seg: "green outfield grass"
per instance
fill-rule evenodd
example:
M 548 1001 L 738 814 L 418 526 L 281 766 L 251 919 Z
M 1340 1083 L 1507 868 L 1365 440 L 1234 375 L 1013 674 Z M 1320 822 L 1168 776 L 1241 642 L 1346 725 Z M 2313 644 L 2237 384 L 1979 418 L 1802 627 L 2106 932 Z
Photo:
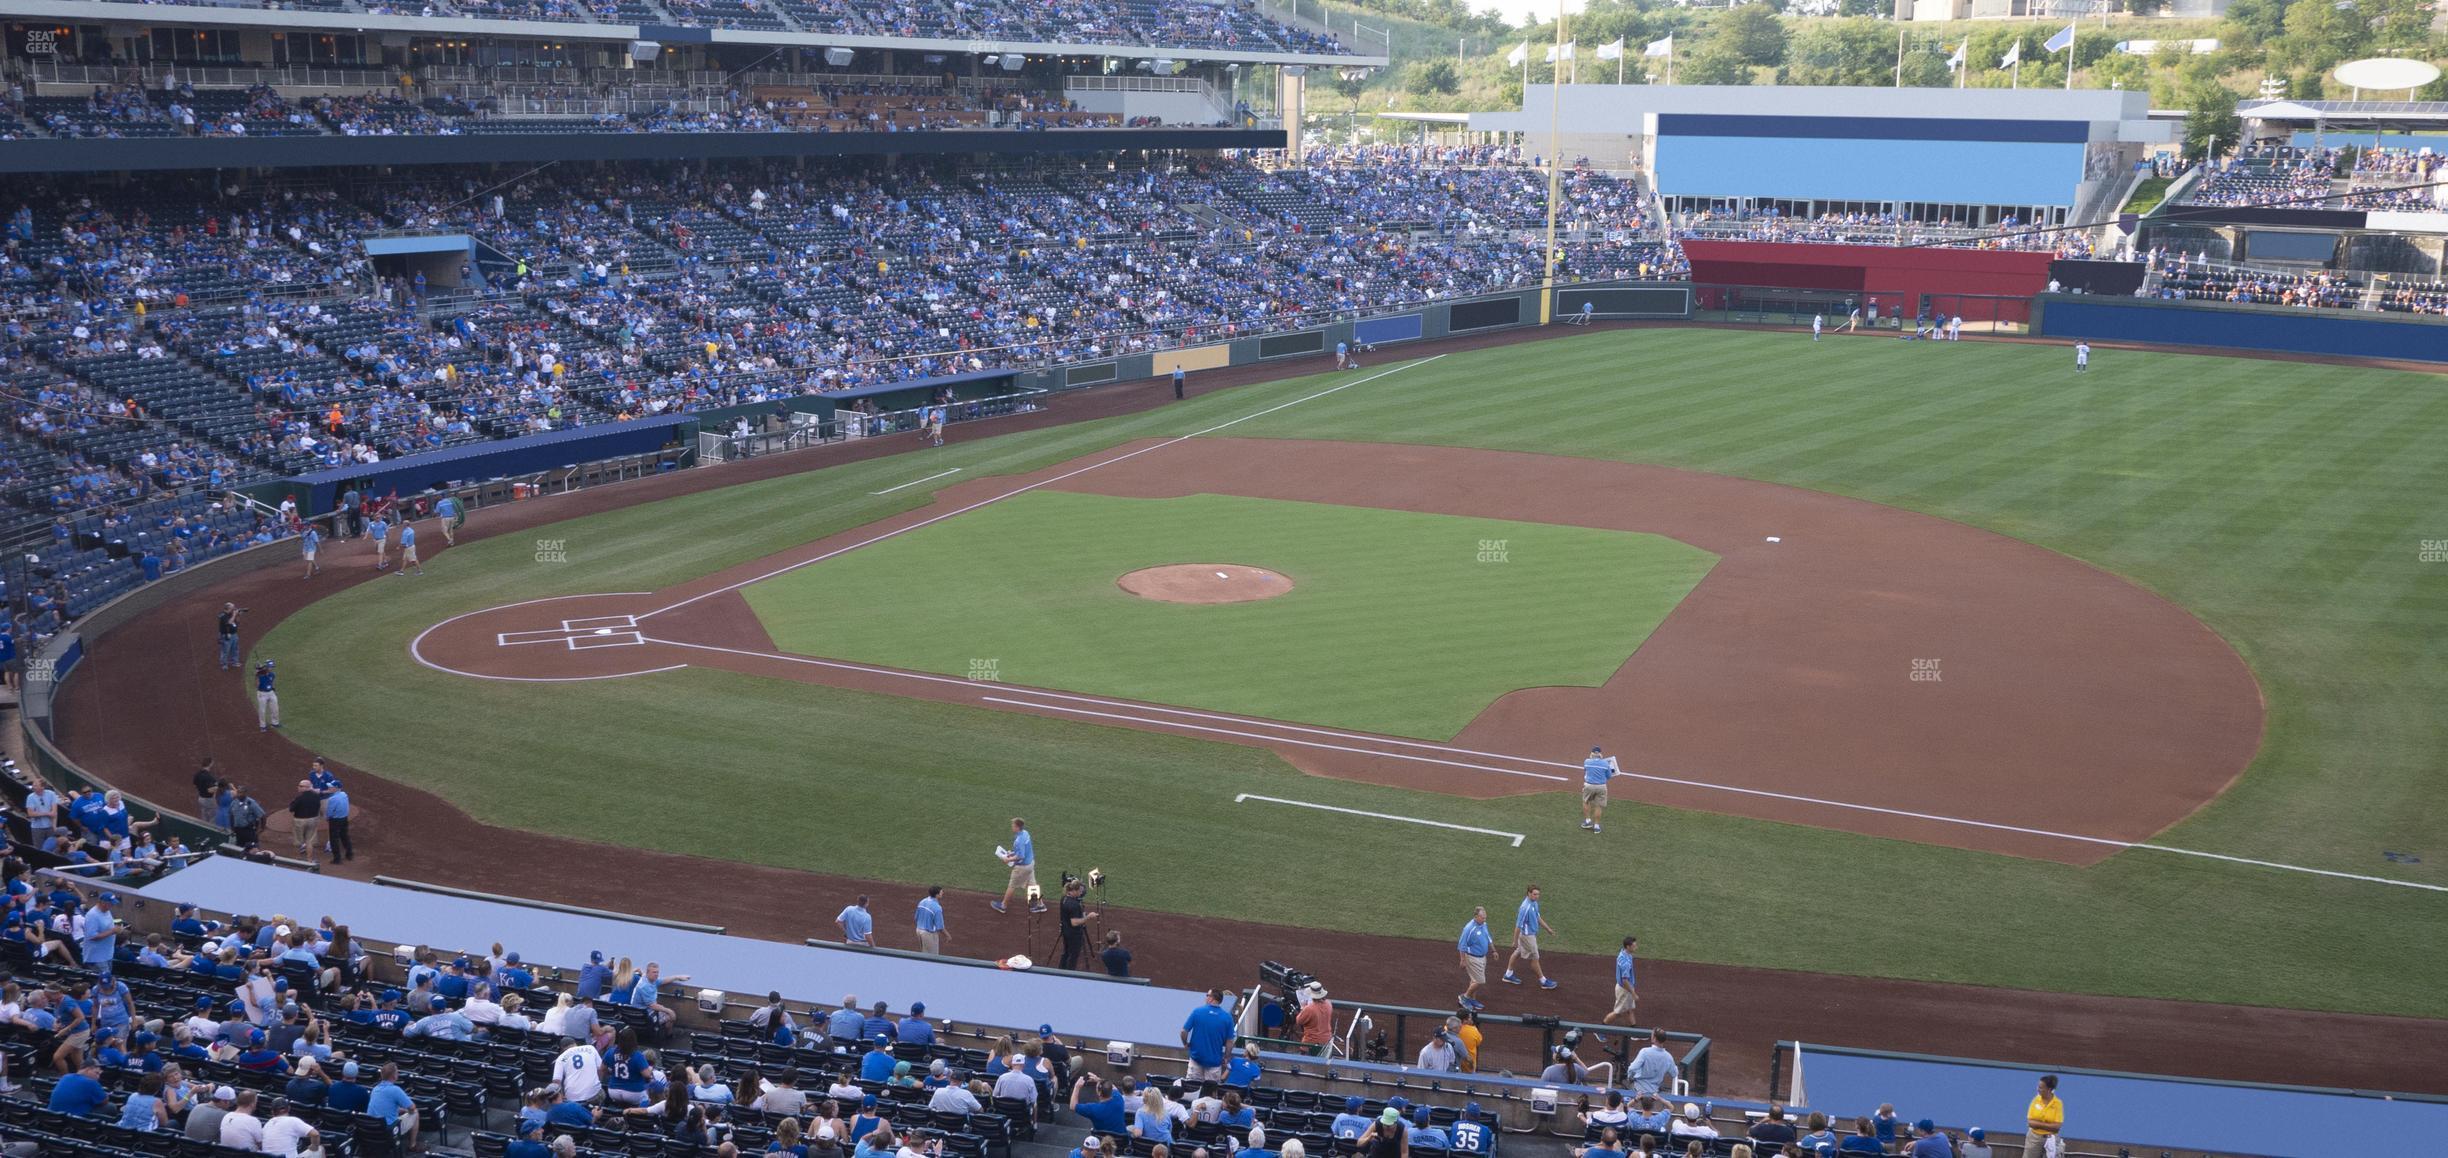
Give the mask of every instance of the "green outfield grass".
M 1001 681 L 1431 739 L 1449 739 L 1500 695 L 1525 687 L 1602 684 L 1709 570 L 1715 556 L 1659 535 L 1217 495 L 1151 500 L 1038 490 L 745 588 L 742 593 L 784 651 L 954 675 L 975 675 L 983 664 Z M 1118 577 L 1151 566 L 1195 562 L 1243 564 L 1291 577 L 1294 590 L 1267 600 L 1205 606 L 1151 601 L 1122 591 Z
M 928 815 L 931 830 L 991 841 L 1025 807 L 1049 867 L 1096 863 L 1129 885 L 1123 903 L 1446 939 L 1471 903 L 1508 904 L 1526 878 L 1546 883 L 1559 948 L 1596 952 L 1633 926 L 1652 956 L 2038 988 L 2448 1017 L 2434 963 L 2448 954 L 2440 894 L 2136 851 L 2081 869 L 1735 818 L 1617 805 L 1599 857 L 1562 794 L 1480 802 L 1304 777 L 1260 750 L 702 671 L 579 685 L 477 685 L 413 665 L 407 639 L 448 614 L 553 593 L 652 589 L 924 504 L 926 488 L 868 494 L 955 465 L 965 478 L 1035 469 L 1131 438 L 1187 433 L 1383 371 L 1246 387 L 1131 417 L 950 446 L 913 462 L 875 460 L 564 523 L 568 564 L 538 564 L 526 534 L 445 552 L 421 582 L 364 586 L 312 606 L 263 641 L 282 660 L 285 708 L 300 742 L 439 791 L 486 820 L 626 844 L 893 879 L 999 887 L 998 873 L 856 824 L 821 842 L 768 820 L 775 802 L 802 799 L 832 816 Z M 2448 563 L 2421 562 L 2422 541 L 2448 539 L 2448 383 L 2436 376 L 2335 366 L 2103 350 L 2080 378 L 2062 348 L 1685 330 L 1595 332 L 1433 362 L 1238 425 L 1228 433 L 1484 446 L 1694 467 L 1845 494 L 1968 521 L 2096 562 L 2191 607 L 2252 662 L 2272 709 L 2263 752 L 2235 789 L 2160 839 L 2175 846 L 2448 885 L 2448 803 L 2434 772 L 2447 748 Z M 1526 844 L 1287 810 L 1234 823 L 1243 791 L 1530 833 Z M 691 769 L 688 809 L 643 809 L 635 803 L 677 766 Z M 1298 860 L 1303 904 L 1215 882 L 1270 880 Z M 1178 827 L 1190 815 L 1214 840 L 1183 856 Z

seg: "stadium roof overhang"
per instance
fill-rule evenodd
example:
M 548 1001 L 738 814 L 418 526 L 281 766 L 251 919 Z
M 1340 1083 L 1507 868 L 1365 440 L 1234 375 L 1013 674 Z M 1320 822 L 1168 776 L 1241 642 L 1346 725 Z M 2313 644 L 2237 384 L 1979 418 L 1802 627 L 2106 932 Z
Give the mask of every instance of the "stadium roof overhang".
M 645 162 L 679 160 L 944 154 L 1022 156 L 1143 150 L 1284 149 L 1286 134 L 1279 129 L 1154 128 L 1097 128 L 1021 132 L 997 129 L 835 133 L 775 132 L 522 133 L 419 136 L 313 136 L 253 138 L 33 139 L 0 142 L 0 173 L 39 173 L 395 166 L 572 161 Z
M 453 18 L 303 10 L 124 3 L 107 0 L 9 0 L 8 15 L 13 20 L 205 27 L 237 27 L 325 33 L 381 33 L 436 37 L 495 37 L 622 42 L 645 40 L 671 44 L 737 44 L 776 47 L 875 49 L 967 55 L 1019 53 L 1030 56 L 1084 56 L 1227 63 L 1304 65 L 1326 67 L 1384 67 L 1386 56 L 1357 56 L 1142 46 L 963 39 L 909 38 L 629 24 Z
M 2448 102 L 2412 101 L 2271 100 L 2242 102 L 2236 112 L 2242 120 L 2298 125 L 2350 126 L 2380 128 L 2448 128 Z

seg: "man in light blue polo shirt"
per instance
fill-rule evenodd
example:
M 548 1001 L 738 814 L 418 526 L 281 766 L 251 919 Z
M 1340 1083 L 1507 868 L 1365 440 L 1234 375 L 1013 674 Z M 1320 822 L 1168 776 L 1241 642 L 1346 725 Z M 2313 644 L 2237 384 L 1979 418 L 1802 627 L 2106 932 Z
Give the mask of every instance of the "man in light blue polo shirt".
M 945 919 L 940 899 L 942 886 L 930 886 L 925 895 L 917 904 L 915 912 L 915 928 L 922 952 L 932 955 L 940 955 L 941 943 L 946 931 Z
M 1584 817 L 1581 823 L 1583 829 L 1595 832 L 1601 831 L 1600 819 L 1608 799 L 1608 782 L 1621 771 L 1616 760 L 1603 754 L 1601 747 L 1593 746 L 1583 764 L 1584 782 L 1582 793 Z
M 1633 1025 L 1637 998 L 1636 969 L 1637 936 L 1625 936 L 1615 963 L 1614 979 L 1615 983 L 1614 1004 L 1608 1013 L 1600 1019 L 1602 1023 L 1613 1024 L 1621 1017 L 1621 1024 L 1628 1026 Z
M 1466 977 L 1466 988 L 1458 997 L 1459 1006 L 1473 1012 L 1484 1010 L 1484 1004 L 1475 996 L 1485 983 L 1487 957 L 1493 945 L 1485 908 L 1475 907 L 1473 916 L 1464 926 L 1457 941 L 1460 962 Z
M 1024 818 L 1014 817 L 1011 822 L 1013 834 L 1011 846 L 1001 856 L 1010 869 L 1006 891 L 1000 899 L 989 903 L 998 912 L 1005 912 L 1016 896 L 1026 896 L 1028 890 L 1037 884 L 1034 868 L 1033 840 Z M 1031 913 L 1042 913 L 1048 910 L 1041 898 L 1031 899 Z
M 837 915 L 836 922 L 847 944 L 863 947 L 873 947 L 872 918 L 867 908 L 869 897 L 861 894 L 854 903 L 846 907 Z
M 1559 983 L 1544 974 L 1540 954 L 1539 938 L 1542 933 L 1554 931 L 1543 919 L 1540 887 L 1530 885 L 1517 911 L 1514 941 L 1503 979 L 1508 984 L 1521 984 L 1514 968 L 1525 958 L 1530 963 L 1542 989 L 1557 989 Z

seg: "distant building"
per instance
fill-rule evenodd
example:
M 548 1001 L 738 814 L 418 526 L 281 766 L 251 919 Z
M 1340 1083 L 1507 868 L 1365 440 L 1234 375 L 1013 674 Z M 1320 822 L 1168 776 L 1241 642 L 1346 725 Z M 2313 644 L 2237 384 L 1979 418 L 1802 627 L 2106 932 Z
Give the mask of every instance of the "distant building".
M 2150 119 L 2147 93 L 2109 90 L 1903 88 L 1567 84 L 1555 114 L 1562 157 L 1613 170 L 1643 169 L 1670 211 L 1775 211 L 1782 214 L 1869 213 L 1984 224 L 2010 217 L 2028 223 L 2062 223 L 2103 186 L 2128 174 L 2152 147 L 2172 140 L 2174 125 Z M 1551 86 L 1533 85 L 1521 111 L 1470 114 L 1470 131 L 1510 135 L 1528 156 L 1549 150 Z

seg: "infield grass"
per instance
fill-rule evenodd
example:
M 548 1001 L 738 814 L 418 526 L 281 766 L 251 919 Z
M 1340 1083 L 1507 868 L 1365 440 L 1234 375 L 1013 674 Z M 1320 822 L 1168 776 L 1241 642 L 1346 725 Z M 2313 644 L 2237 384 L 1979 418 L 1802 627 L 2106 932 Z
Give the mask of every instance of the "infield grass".
M 783 651 L 1001 681 L 1429 739 L 1449 739 L 1502 694 L 1526 687 L 1602 684 L 1706 573 L 1716 557 L 1670 538 L 1597 529 L 1216 495 L 1151 500 L 1038 490 L 744 588 L 743 595 Z M 1134 570 L 1175 563 L 1242 564 L 1290 577 L 1293 590 L 1269 599 L 1212 606 L 1158 602 L 1123 592 L 1116 579 Z
M 1600 952 L 1630 926 L 1656 957 L 2076 991 L 2448 1017 L 2448 930 L 2441 894 L 2137 851 L 2079 869 L 1725 816 L 1618 804 L 1609 814 L 1610 855 L 1596 856 L 1563 794 L 1482 802 L 1306 777 L 1254 749 L 696 670 L 582 685 L 479 685 L 414 666 L 404 646 L 425 625 L 470 609 L 553 594 L 655 589 L 923 504 L 927 489 L 866 493 L 958 465 L 964 478 L 1036 469 L 1133 438 L 1184 434 L 1382 371 L 1239 388 L 1140 415 L 951 446 L 914 462 L 874 460 L 571 521 L 547 532 L 568 541 L 567 565 L 538 564 L 526 536 L 482 541 L 439 556 L 426 582 L 362 586 L 312 606 L 271 633 L 296 738 L 350 762 L 430 786 L 487 820 L 625 844 L 891 879 L 1000 887 L 990 863 L 965 876 L 928 843 L 890 839 L 891 826 L 848 824 L 822 842 L 768 821 L 773 802 L 800 799 L 831 817 L 926 814 L 930 830 L 987 841 L 1025 804 L 1049 867 L 1096 863 L 1129 885 L 1122 904 L 1416 936 L 1436 955 L 1472 903 L 1509 904 L 1526 878 L 1545 882 L 1559 949 Z M 2174 846 L 2448 885 L 2448 801 L 2435 772 L 2448 745 L 2448 562 L 2424 562 L 2424 540 L 2448 540 L 2448 381 L 2432 374 L 2103 349 L 2080 377 L 2062 348 L 1982 343 L 1913 343 L 1692 329 L 1602 332 L 1442 359 L 1233 427 L 1229 434 L 1451 444 L 1650 462 L 1825 490 L 1967 521 L 2097 562 L 2190 607 L 2248 658 L 2271 704 L 2263 752 L 2229 793 L 2159 839 Z M 1467 833 L 1423 839 L 1410 826 L 1230 803 L 1245 791 L 1533 834 L 1521 849 Z M 689 809 L 641 808 L 674 767 L 690 768 Z M 1273 881 L 1298 862 L 1303 903 L 1216 881 Z M 1184 824 L 1210 839 L 1184 855 Z

